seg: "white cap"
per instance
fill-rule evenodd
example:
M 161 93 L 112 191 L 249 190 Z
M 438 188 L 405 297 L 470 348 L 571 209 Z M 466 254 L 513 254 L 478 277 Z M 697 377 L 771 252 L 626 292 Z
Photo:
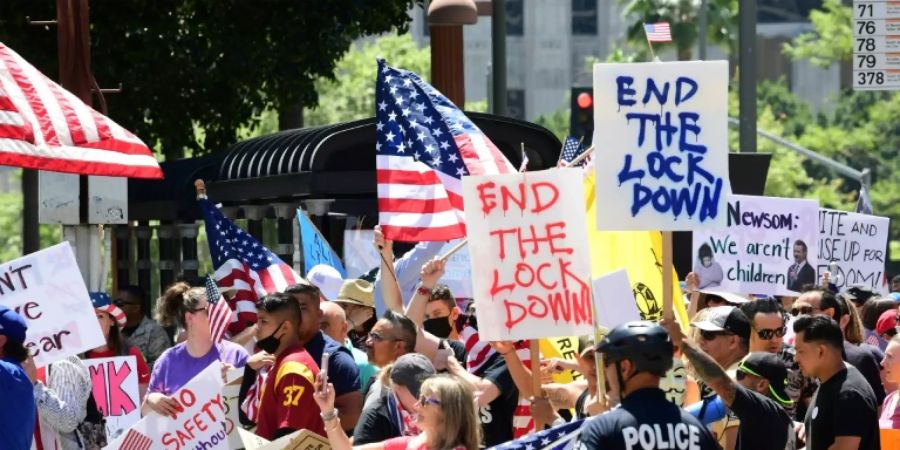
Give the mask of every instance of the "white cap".
M 322 264 L 318 264 L 310 269 L 307 275 L 308 281 L 313 285 L 319 288 L 323 296 L 328 300 L 334 300 L 338 295 L 344 281 L 338 271 L 334 268 L 328 265 Z

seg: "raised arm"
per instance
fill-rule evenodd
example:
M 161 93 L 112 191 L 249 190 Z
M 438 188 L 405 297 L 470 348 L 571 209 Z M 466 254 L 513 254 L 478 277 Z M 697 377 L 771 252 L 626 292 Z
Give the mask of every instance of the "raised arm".
M 685 285 L 690 297 L 690 301 L 688 309 L 688 318 L 692 318 L 698 312 L 700 294 L 699 291 L 699 278 L 693 271 L 687 274 Z
M 402 296 L 398 282 L 394 275 L 394 268 L 393 241 L 385 239 L 379 225 L 374 228 L 373 243 L 380 255 L 380 289 L 385 306 L 392 311 L 402 314 L 403 310 Z
M 713 389 L 726 405 L 730 407 L 734 401 L 737 388 L 735 381 L 730 378 L 722 367 L 710 356 L 701 350 L 699 346 L 689 338 L 685 336 L 677 322 L 673 321 L 666 321 L 666 326 L 675 345 L 680 348 L 682 353 L 691 363 L 697 376 Z
M 510 341 L 497 341 L 489 343 L 495 350 L 502 355 L 507 365 L 510 375 L 519 391 L 520 398 L 538 397 L 542 397 L 534 392 L 532 381 L 532 372 L 524 364 L 518 356 L 514 343 Z
M 445 273 L 445 267 L 446 261 L 436 258 L 429 261 L 422 266 L 420 273 L 421 283 L 406 308 L 405 315 L 419 327 L 422 327 L 425 317 L 426 305 L 430 299 L 431 291 Z

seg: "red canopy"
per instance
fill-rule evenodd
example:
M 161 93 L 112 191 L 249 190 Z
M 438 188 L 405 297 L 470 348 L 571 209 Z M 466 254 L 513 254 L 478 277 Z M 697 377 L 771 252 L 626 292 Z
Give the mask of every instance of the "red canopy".
M 10 48 L 0 42 L 0 164 L 42 170 L 92 175 L 140 178 L 162 178 L 163 174 L 152 152 L 139 138 L 85 104 L 75 96 L 45 76 Z

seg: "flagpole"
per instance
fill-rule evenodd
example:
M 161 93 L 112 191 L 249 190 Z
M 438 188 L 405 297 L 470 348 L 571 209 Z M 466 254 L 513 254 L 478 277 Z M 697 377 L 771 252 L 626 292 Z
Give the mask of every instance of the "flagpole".
M 575 167 L 590 155 L 595 149 L 593 145 L 587 149 L 565 167 Z
M 671 275 L 673 270 L 672 231 L 662 231 L 662 254 L 663 264 L 662 275 L 663 297 L 663 316 L 666 321 L 674 321 L 673 302 L 673 284 Z
M 651 42 L 649 36 L 647 32 L 646 24 L 643 24 L 645 33 L 645 37 L 649 47 L 653 61 L 656 61 L 657 59 Z
M 539 340 L 535 339 L 529 340 L 531 366 L 533 389 L 536 398 L 543 398 L 543 393 L 542 389 L 540 365 Z M 543 430 L 545 424 L 540 421 L 537 416 L 533 414 L 533 416 L 535 427 L 535 432 L 539 432 Z

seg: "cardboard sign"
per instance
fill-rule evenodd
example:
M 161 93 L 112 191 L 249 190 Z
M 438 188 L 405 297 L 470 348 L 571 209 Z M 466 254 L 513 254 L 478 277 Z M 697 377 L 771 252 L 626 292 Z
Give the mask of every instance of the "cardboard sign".
M 88 359 L 83 361 L 91 377 L 93 389 L 93 395 L 99 409 L 106 419 L 106 425 L 108 442 L 118 438 L 122 433 L 140 420 L 141 416 L 140 412 L 141 402 L 138 385 L 138 371 L 136 358 L 132 356 Z
M 830 279 L 839 289 L 858 284 L 864 285 L 876 292 L 887 294 L 885 271 L 886 251 L 890 222 L 889 218 L 833 210 L 821 208 L 819 212 L 819 243 L 817 273 L 820 277 L 826 271 L 832 272 Z M 835 267 L 830 267 L 833 262 Z
M 805 284 L 817 284 L 816 270 L 818 250 L 818 201 L 812 200 L 734 195 L 730 198 L 727 210 L 727 228 L 711 231 L 694 231 L 693 236 L 694 271 L 698 276 L 701 290 L 724 291 L 743 294 L 785 295 L 796 296 Z
M 566 169 L 552 169 L 533 173 L 463 177 L 463 191 L 476 311 L 482 340 L 513 340 L 588 334 L 592 332 L 593 319 L 590 288 L 590 267 L 584 211 L 583 179 Z
M 105 344 L 105 340 L 96 317 L 88 292 L 69 243 L 65 242 L 5 263 L 0 266 L 0 303 L 18 312 L 26 320 L 28 327 L 25 345 L 32 352 L 37 367 L 43 367 L 53 362 L 78 354 Z
M 633 293 L 626 268 L 621 270 L 593 279 L 594 299 L 598 325 L 610 329 L 621 324 L 632 321 L 643 320 Z
M 186 385 L 172 396 L 178 403 L 180 411 L 175 417 L 163 416 L 153 412 L 146 416 L 116 440 L 110 443 L 105 449 L 114 450 L 148 449 L 183 450 L 198 448 L 211 449 L 228 449 L 230 436 L 237 433 L 238 424 L 228 417 L 228 412 L 223 394 L 222 366 L 221 362 L 214 362 Z
M 319 264 L 324 264 L 333 267 L 340 273 L 343 278 L 346 278 L 346 271 L 340 259 L 316 227 L 303 212 L 299 208 L 297 211 L 297 219 L 299 224 L 301 243 L 303 251 L 304 273 L 308 273 L 311 268 Z
M 724 226 L 727 196 L 730 192 L 727 132 L 728 65 L 726 61 L 693 61 L 664 63 L 595 64 L 593 73 L 594 91 L 595 144 L 598 156 L 603 162 L 596 164 L 597 227 L 601 230 L 689 230 Z
M 255 434 L 242 430 L 240 430 L 245 450 L 331 450 L 330 442 L 326 438 L 305 429 L 296 431 L 271 442 Z
M 344 261 L 346 265 L 347 278 L 358 278 L 374 269 L 379 268 L 381 260 L 378 251 L 373 245 L 374 231 L 370 229 L 368 230 L 344 230 L 344 246 L 343 251 Z

